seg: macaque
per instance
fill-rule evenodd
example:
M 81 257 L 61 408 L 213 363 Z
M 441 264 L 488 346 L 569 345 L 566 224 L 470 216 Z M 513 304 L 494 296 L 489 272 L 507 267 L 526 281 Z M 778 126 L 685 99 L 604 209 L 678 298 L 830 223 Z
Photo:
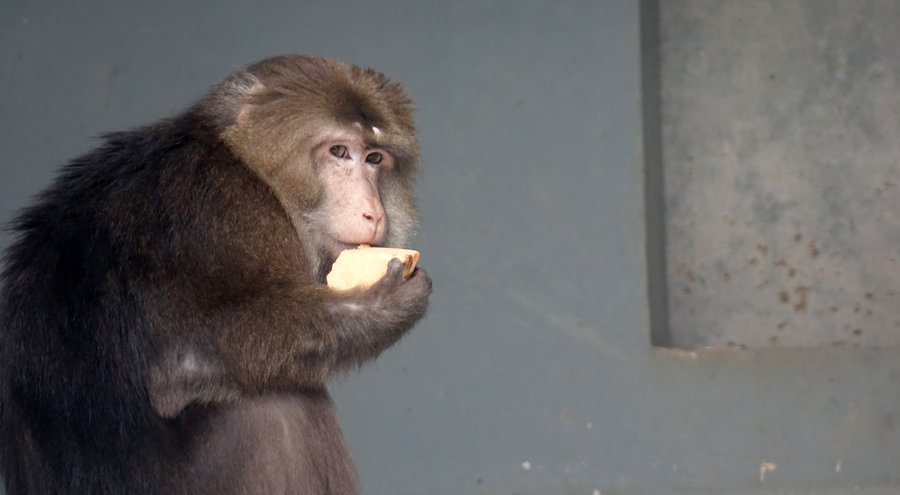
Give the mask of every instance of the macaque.
M 357 494 L 355 467 L 346 448 L 326 386 L 328 378 L 379 356 L 425 315 L 432 283 L 422 268 L 404 278 L 399 261 L 392 261 L 385 276 L 372 286 L 336 292 L 323 284 L 331 265 L 342 250 L 360 245 L 406 247 L 418 223 L 412 186 L 421 161 L 411 101 L 402 87 L 381 74 L 318 57 L 291 55 L 267 59 L 234 73 L 184 113 L 148 126 L 108 135 L 97 149 L 70 162 L 55 181 L 11 225 L 16 238 L 8 249 L 0 287 L 0 466 L 8 494 Z

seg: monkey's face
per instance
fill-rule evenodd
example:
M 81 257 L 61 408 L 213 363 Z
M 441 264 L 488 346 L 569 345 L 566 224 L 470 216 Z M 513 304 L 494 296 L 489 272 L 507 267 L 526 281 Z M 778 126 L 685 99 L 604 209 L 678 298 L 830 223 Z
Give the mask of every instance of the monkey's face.
M 356 247 L 360 244 L 378 245 L 384 241 L 387 230 L 387 217 L 379 189 L 382 176 L 391 173 L 394 166 L 394 157 L 385 149 L 378 146 L 374 141 L 365 139 L 357 133 L 346 131 L 326 135 L 313 149 L 313 166 L 322 188 L 322 202 L 318 218 L 324 245 L 329 254 L 336 257 L 342 250 Z
M 419 150 L 412 115 L 412 103 L 401 86 L 374 71 L 350 67 L 321 57 L 285 56 L 264 61 L 237 74 L 222 84 L 201 108 L 231 151 L 271 187 L 296 230 L 314 278 L 329 266 L 342 250 L 362 244 L 404 247 L 416 229 L 418 214 L 414 204 L 413 181 L 419 166 Z

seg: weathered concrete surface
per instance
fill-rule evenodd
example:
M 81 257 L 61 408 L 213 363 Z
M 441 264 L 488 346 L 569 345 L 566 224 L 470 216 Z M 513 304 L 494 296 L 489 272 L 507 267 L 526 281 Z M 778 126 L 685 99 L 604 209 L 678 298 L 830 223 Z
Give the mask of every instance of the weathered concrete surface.
M 670 337 L 675 346 L 806 346 L 813 345 L 890 346 L 900 344 L 900 55 L 900 1 L 709 1 L 661 2 L 662 114 L 667 220 Z

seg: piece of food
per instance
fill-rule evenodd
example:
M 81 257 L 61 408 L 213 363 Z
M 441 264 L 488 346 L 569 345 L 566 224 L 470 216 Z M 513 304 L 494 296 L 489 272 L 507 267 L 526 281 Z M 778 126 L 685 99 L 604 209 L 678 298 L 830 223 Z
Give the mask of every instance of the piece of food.
M 349 249 L 342 252 L 334 263 L 331 271 L 326 278 L 327 285 L 333 289 L 344 290 L 356 287 L 367 287 L 375 283 L 386 274 L 389 261 L 395 258 L 399 259 L 403 265 L 403 276 L 408 277 L 414 270 L 418 261 L 420 253 L 414 250 L 394 248 L 372 247 L 362 245 L 355 249 Z

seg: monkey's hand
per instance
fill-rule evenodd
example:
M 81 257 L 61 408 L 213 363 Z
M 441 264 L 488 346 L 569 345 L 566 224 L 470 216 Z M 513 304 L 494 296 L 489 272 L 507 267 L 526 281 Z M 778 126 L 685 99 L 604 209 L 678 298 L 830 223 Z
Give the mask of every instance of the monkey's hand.
M 344 363 L 357 365 L 376 356 L 394 343 L 417 322 L 425 315 L 432 287 L 431 280 L 423 269 L 417 268 L 408 278 L 404 278 L 402 263 L 396 259 L 390 261 L 386 274 L 378 282 L 366 289 L 355 289 L 337 295 L 338 299 L 331 308 L 338 321 L 335 326 L 337 341 L 334 346 L 338 355 L 335 363 L 339 368 Z
M 394 307 L 397 316 L 402 320 L 412 319 L 413 323 L 421 318 L 425 313 L 432 288 L 432 282 L 424 270 L 417 267 L 407 279 L 403 277 L 403 266 L 399 259 L 393 259 L 389 262 L 386 274 L 366 292 L 369 297 L 373 298 L 376 305 L 387 308 Z

